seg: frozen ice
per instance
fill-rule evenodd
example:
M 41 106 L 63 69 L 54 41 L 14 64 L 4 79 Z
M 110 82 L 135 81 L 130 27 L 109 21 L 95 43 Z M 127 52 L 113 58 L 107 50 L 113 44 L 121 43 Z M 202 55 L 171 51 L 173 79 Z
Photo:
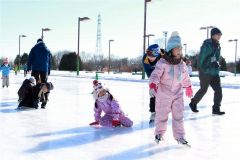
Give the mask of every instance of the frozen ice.
M 191 112 L 188 106 L 190 99 L 184 96 L 185 104 L 185 122 L 186 138 L 191 146 L 191 149 L 180 145 L 173 139 L 171 125 L 171 115 L 169 115 L 168 129 L 163 142 L 156 144 L 154 140 L 154 128 L 148 124 L 150 114 L 149 111 L 149 104 L 148 85 L 147 80 L 143 81 L 131 81 L 112 79 L 100 79 L 110 90 L 113 95 L 119 102 L 123 110 L 134 122 L 133 128 L 118 128 L 92 127 L 88 124 L 94 121 L 93 113 L 94 101 L 91 94 L 92 90 L 92 84 L 94 73 L 89 77 L 64 76 L 56 73 L 49 77 L 49 81 L 54 84 L 54 90 L 50 93 L 49 100 L 46 109 L 32 109 L 16 110 L 18 103 L 17 91 L 24 79 L 23 74 L 16 75 L 11 74 L 9 88 L 0 88 L 0 159 L 3 160 L 131 160 L 135 159 L 148 160 L 162 159 L 165 160 L 221 160 L 238 159 L 240 140 L 240 86 L 234 82 L 239 80 L 225 77 L 221 80 L 228 82 L 223 89 L 223 99 L 221 109 L 227 113 L 223 116 L 212 116 L 211 109 L 213 98 L 213 92 L 211 87 L 198 106 L 200 112 L 196 114 Z M 191 78 L 194 82 L 194 94 L 199 88 L 196 78 Z M 238 87 L 226 87 L 236 85 Z

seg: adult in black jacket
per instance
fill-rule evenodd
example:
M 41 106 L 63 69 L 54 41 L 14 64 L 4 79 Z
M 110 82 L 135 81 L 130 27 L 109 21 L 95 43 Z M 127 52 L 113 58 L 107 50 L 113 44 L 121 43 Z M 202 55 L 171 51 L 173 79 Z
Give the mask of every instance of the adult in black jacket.
M 32 71 L 31 75 L 35 77 L 37 83 L 46 83 L 47 81 L 48 75 L 50 75 L 51 63 L 51 54 L 49 50 L 46 46 L 42 39 L 38 39 L 37 42 L 37 43 L 31 50 L 29 54 L 27 66 L 27 70 L 30 71 L 30 70 Z

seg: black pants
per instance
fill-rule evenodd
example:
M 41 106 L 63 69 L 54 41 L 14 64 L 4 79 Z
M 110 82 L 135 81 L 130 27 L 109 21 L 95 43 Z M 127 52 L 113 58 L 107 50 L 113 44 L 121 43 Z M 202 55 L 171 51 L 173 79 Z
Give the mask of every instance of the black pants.
M 24 76 L 25 78 L 27 74 L 27 70 L 24 70 Z
M 148 111 L 153 112 L 155 112 L 155 97 L 151 97 L 150 100 L 150 105 L 149 103 L 150 110 Z
M 197 104 L 203 97 L 207 91 L 209 86 L 210 85 L 214 91 L 214 97 L 213 101 L 214 101 L 213 109 L 215 110 L 219 110 L 221 105 L 222 97 L 222 90 L 220 82 L 220 78 L 219 75 L 215 76 L 213 76 L 206 74 L 202 72 L 199 72 L 200 86 L 200 88 L 195 95 L 191 100 L 191 101 L 193 104 Z
M 36 83 L 46 83 L 48 78 L 48 73 L 47 72 L 37 71 L 32 71 L 31 76 L 34 76 L 36 80 Z

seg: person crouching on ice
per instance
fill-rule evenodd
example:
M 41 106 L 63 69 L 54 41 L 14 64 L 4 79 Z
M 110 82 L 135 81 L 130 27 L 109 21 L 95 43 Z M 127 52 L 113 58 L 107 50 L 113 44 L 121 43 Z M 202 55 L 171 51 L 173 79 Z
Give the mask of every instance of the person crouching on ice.
M 125 127 L 130 127 L 134 124 L 133 123 L 129 118 L 125 116 L 118 103 L 107 89 L 103 87 L 101 83 L 97 82 L 99 83 L 94 86 L 93 96 L 95 100 L 95 104 L 94 111 L 95 122 L 90 123 L 89 125 L 99 125 L 109 127 L 120 127 L 121 125 Z M 102 117 L 101 118 L 101 113 L 103 112 L 106 114 Z
M 188 145 L 188 143 L 185 138 L 184 124 L 183 120 L 184 116 L 183 111 L 184 113 L 183 88 L 186 88 L 186 96 L 192 97 L 192 93 L 191 82 L 188 74 L 186 65 L 182 59 L 182 48 L 181 39 L 178 34 L 178 32 L 173 32 L 171 36 L 168 41 L 167 46 L 166 52 L 163 56 L 157 63 L 155 69 L 151 74 L 149 82 L 150 91 L 149 92 L 154 94 L 156 98 L 155 111 L 156 109 L 155 126 L 156 126 L 155 131 L 155 141 L 158 143 L 163 140 L 163 137 L 167 129 L 168 121 L 168 116 L 169 112 L 172 112 L 172 125 L 173 135 L 177 142 L 181 144 Z

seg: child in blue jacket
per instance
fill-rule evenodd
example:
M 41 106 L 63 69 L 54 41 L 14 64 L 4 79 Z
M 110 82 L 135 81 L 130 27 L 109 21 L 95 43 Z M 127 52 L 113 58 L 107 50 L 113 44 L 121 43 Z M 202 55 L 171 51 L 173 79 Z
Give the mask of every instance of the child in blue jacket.
M 5 58 L 2 65 L 1 64 L 0 71 L 2 71 L 2 86 L 4 89 L 5 85 L 7 88 L 9 85 L 9 76 L 11 68 L 8 63 L 8 58 Z
M 146 55 L 145 53 L 142 60 L 143 64 L 144 70 L 146 73 L 148 78 L 149 78 L 152 72 L 155 68 L 155 66 L 157 62 L 160 58 L 161 56 L 159 52 L 159 45 L 157 44 L 153 44 L 151 45 L 147 48 Z M 150 105 L 149 103 L 150 110 L 149 110 L 151 114 L 150 116 L 150 120 L 149 122 L 150 124 L 154 122 L 155 116 L 155 96 L 150 96 Z

